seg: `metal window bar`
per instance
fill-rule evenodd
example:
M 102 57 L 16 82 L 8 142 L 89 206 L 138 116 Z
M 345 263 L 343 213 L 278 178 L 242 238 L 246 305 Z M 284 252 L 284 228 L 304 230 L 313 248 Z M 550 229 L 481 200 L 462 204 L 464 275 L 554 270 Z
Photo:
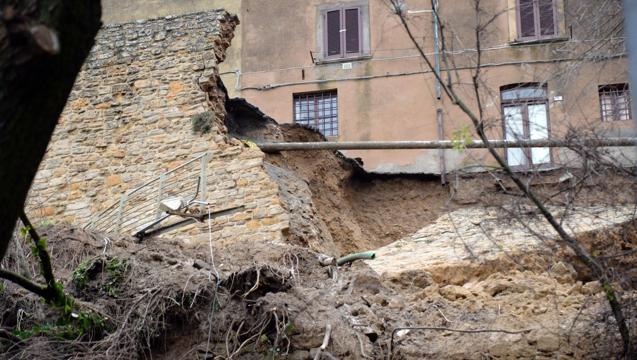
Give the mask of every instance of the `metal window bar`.
M 325 136 L 338 136 L 338 103 L 336 90 L 322 92 L 298 94 L 294 94 L 294 120 L 296 123 L 311 127 L 315 129 Z
M 599 89 L 600 109 L 602 121 L 610 121 L 629 120 L 631 117 L 631 106 L 628 84 L 616 84 L 614 85 L 610 85 L 600 86 Z
M 199 187 L 200 193 L 199 200 L 205 203 L 207 194 L 206 188 L 208 179 L 207 172 L 210 157 L 208 153 L 204 153 L 189 161 L 148 181 L 142 185 L 122 195 L 120 199 L 93 217 L 85 228 L 106 233 L 113 232 L 133 234 L 138 229 L 149 223 L 157 220 L 161 215 L 158 205 L 162 200 L 173 197 L 192 198 Z

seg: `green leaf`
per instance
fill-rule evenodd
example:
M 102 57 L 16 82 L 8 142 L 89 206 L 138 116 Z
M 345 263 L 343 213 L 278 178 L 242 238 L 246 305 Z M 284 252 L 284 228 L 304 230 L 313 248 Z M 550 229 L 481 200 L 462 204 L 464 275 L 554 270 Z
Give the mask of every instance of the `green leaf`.
M 20 227 L 20 232 L 23 237 L 27 237 L 26 236 L 31 229 L 30 226 Z

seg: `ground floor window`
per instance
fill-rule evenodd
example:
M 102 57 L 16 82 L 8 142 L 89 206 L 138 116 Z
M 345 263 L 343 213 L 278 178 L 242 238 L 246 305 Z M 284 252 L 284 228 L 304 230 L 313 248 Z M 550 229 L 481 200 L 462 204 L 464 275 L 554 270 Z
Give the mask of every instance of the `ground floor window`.
M 599 92 L 601 117 L 602 121 L 610 121 L 629 120 L 631 117 L 631 109 L 630 96 L 628 84 L 614 84 L 612 85 L 606 85 L 600 86 L 598 90 Z
M 325 136 L 338 136 L 338 103 L 336 90 L 318 92 L 293 94 L 294 106 L 294 122 L 311 127 L 317 130 Z
M 547 91 L 545 86 L 537 84 L 519 84 L 501 88 L 501 99 L 505 140 L 541 140 L 549 138 L 549 125 Z M 507 161 L 510 166 L 520 169 L 528 169 L 534 166 L 551 163 L 550 149 L 546 147 L 535 147 L 533 148 L 508 148 L 506 154 Z

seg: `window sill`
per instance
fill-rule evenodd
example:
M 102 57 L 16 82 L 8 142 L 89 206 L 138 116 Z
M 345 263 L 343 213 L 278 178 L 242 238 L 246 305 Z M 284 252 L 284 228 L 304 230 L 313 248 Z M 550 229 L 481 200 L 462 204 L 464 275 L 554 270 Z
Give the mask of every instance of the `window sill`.
M 549 171 L 561 168 L 552 162 L 552 159 L 549 163 L 525 165 L 509 166 L 514 172 L 519 173 L 529 173 L 538 171 Z
M 559 36 L 557 37 L 544 38 L 536 39 L 519 39 L 509 42 L 510 47 L 511 46 L 522 46 L 549 43 L 564 42 L 570 40 L 570 37 Z
M 606 124 L 621 123 L 632 122 L 633 119 L 631 118 L 627 118 L 629 119 L 610 119 L 608 120 L 600 119 L 601 123 Z
M 348 57 L 342 58 L 318 59 L 315 60 L 314 64 L 317 65 L 322 65 L 338 63 L 351 62 L 368 60 L 372 58 L 372 55 L 361 55 L 359 56 Z

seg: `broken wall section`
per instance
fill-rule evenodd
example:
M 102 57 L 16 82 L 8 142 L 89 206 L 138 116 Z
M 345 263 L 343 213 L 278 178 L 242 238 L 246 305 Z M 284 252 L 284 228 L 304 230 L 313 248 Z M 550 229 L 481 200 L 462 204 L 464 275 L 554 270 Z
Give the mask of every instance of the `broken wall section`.
M 223 120 L 226 114 L 224 104 L 226 97 L 217 67 L 224 59 L 239 20 L 222 9 L 204 12 L 105 26 L 98 35 L 95 46 L 79 75 L 31 190 L 27 209 L 34 218 L 85 226 L 93 215 L 119 200 L 120 195 L 137 187 L 161 173 L 174 168 L 204 152 L 211 155 L 208 171 L 207 198 L 213 202 L 212 207 L 246 206 L 244 212 L 217 219 L 213 226 L 217 230 L 214 235 L 221 238 L 278 240 L 287 225 L 287 216 L 280 207 L 275 184 L 270 181 L 263 168 L 263 153 L 227 137 Z M 203 135 L 193 133 L 191 117 L 209 110 L 212 115 L 210 131 Z M 190 229 L 191 235 L 203 233 L 200 229 Z

